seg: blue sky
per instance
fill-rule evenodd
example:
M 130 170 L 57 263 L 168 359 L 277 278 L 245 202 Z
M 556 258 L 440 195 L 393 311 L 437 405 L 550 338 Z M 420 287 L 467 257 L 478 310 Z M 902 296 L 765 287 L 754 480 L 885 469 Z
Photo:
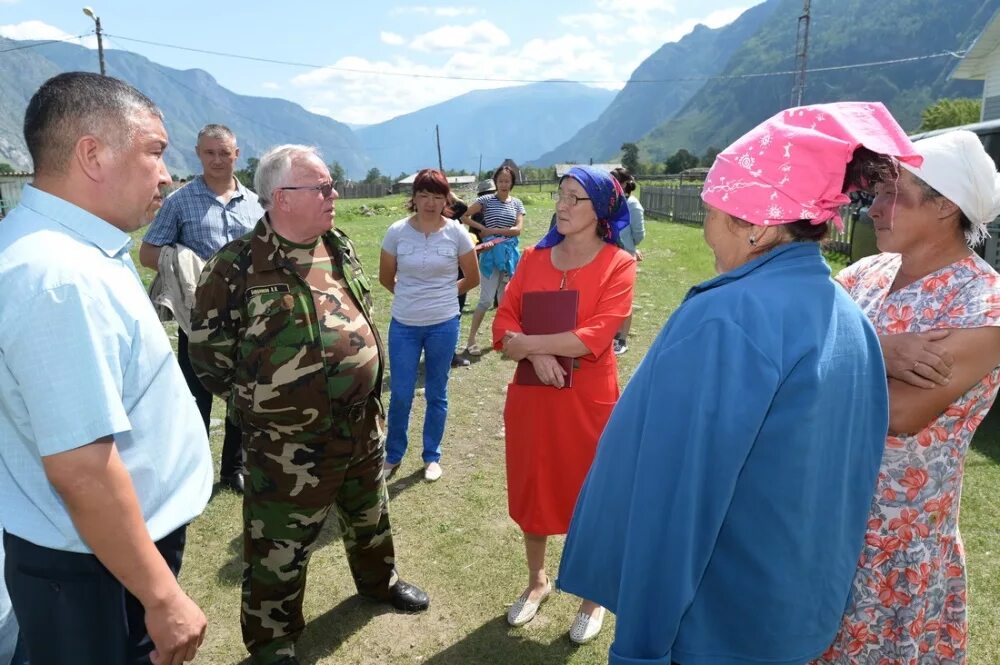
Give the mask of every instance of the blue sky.
M 759 0 L 585 0 L 574 2 L 539 0 L 506 0 L 502 2 L 335 2 L 256 0 L 215 4 L 201 0 L 138 1 L 129 0 L 0 0 L 0 35 L 15 39 L 54 39 L 93 32 L 94 24 L 80 9 L 89 3 L 102 21 L 106 47 L 132 51 L 169 67 L 205 69 L 227 88 L 242 94 L 285 98 L 346 123 L 373 124 L 477 89 L 515 85 L 502 79 L 541 80 L 555 78 L 601 82 L 590 84 L 619 90 L 637 65 L 664 43 L 678 40 L 700 22 L 715 28 L 728 23 Z M 146 44 L 141 41 L 285 61 L 314 66 L 267 64 Z M 424 78 L 415 75 L 475 78 L 484 80 Z M 96 48 L 94 36 L 81 40 L 85 46 Z

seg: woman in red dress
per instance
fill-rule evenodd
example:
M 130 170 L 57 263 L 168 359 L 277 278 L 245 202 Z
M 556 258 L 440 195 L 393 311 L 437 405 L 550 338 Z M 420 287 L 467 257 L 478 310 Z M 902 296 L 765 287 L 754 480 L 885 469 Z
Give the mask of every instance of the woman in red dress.
M 566 533 L 580 488 L 594 458 L 597 442 L 619 396 L 616 359 L 612 349 L 614 335 L 631 312 L 636 269 L 633 257 L 615 245 L 619 232 L 629 224 L 627 200 L 619 184 L 606 171 L 574 166 L 560 182 L 556 205 L 557 223 L 536 247 L 525 251 L 493 323 L 494 347 L 514 360 L 528 360 L 543 385 L 509 384 L 504 409 L 509 513 L 524 533 L 528 570 L 528 586 L 508 612 L 508 623 L 518 627 L 530 621 L 553 588 L 544 568 L 547 536 Z M 548 335 L 529 335 L 522 332 L 522 297 L 525 292 L 569 290 L 578 291 L 577 326 L 571 331 Z M 595 638 L 601 628 L 605 609 L 584 599 L 570 629 L 570 639 L 581 644 Z M 571 385 L 556 356 L 574 358 Z

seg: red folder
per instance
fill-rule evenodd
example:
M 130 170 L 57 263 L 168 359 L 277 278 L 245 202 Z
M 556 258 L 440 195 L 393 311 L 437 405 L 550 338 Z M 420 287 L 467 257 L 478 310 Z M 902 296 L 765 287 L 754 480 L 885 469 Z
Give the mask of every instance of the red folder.
M 526 334 L 553 334 L 570 331 L 576 329 L 579 292 L 575 290 L 560 290 L 556 291 L 532 291 L 523 293 L 521 305 L 521 321 L 522 331 Z M 514 377 L 514 383 L 521 385 L 544 385 L 538 377 L 531 362 L 525 359 L 519 361 Z M 557 360 L 566 372 L 565 387 L 571 387 L 573 372 L 573 358 L 564 356 L 556 356 Z

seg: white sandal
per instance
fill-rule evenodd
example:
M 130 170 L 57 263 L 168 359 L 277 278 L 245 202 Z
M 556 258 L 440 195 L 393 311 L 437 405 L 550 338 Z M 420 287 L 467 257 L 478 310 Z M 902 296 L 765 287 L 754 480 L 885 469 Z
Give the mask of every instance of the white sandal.
M 536 601 L 529 601 L 529 591 L 527 591 L 518 598 L 511 606 L 507 614 L 507 620 L 510 625 L 514 627 L 520 627 L 530 622 L 536 615 L 542 603 L 548 598 L 552 591 L 552 587 L 551 582 L 547 582 L 545 589 L 542 594 Z
M 602 629 L 605 612 L 605 608 L 601 607 L 594 611 L 594 615 L 588 615 L 583 612 L 579 612 L 574 619 L 569 632 L 569 637 L 571 641 L 577 644 L 585 644 L 595 639 Z

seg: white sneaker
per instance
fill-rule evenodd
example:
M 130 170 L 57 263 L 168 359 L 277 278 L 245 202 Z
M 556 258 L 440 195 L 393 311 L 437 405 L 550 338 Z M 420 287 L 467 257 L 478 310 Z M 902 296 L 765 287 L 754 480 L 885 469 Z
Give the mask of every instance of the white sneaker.
M 594 615 L 588 615 L 580 611 L 575 617 L 570 629 L 569 634 L 571 641 L 577 644 L 584 644 L 591 641 L 597 637 L 603 626 L 603 622 L 605 609 L 602 607 L 594 611 Z
M 425 480 L 429 482 L 434 482 L 441 478 L 443 471 L 439 463 L 435 462 L 431 462 L 426 465 L 424 475 Z
M 507 620 L 509 624 L 514 627 L 520 627 L 530 622 L 536 615 L 541 604 L 548 598 L 552 591 L 551 581 L 549 582 L 541 595 L 535 602 L 528 599 L 529 594 L 528 590 L 518 598 L 511 606 L 507 614 Z

